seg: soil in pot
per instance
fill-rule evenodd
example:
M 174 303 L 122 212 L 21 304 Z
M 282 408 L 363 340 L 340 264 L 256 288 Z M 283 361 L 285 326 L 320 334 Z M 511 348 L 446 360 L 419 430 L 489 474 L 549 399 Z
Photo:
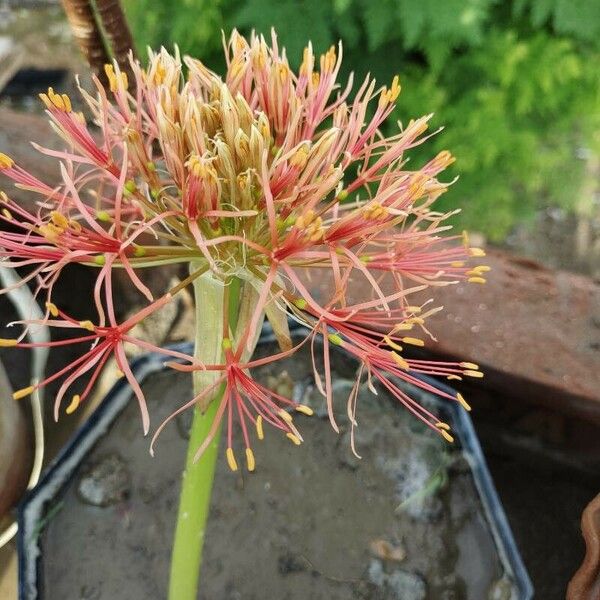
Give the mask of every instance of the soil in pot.
M 316 416 L 295 418 L 306 442 L 298 448 L 276 431 L 267 430 L 265 442 L 255 442 L 256 473 L 230 472 L 223 457 L 218 468 L 205 548 L 201 600 L 325 599 L 478 600 L 511 600 L 513 591 L 502 566 L 466 461 L 459 448 L 448 445 L 422 427 L 381 390 L 376 397 L 363 387 L 359 401 L 359 427 L 356 432 L 357 448 L 363 457 L 360 461 L 351 454 L 345 404 L 355 367 L 345 357 L 336 355 L 334 369 L 336 398 L 341 435 L 331 430 L 320 395 L 311 387 L 312 369 L 308 353 L 300 353 L 275 370 L 268 365 L 260 370 L 260 380 L 315 407 Z M 148 455 L 148 439 L 141 436 L 138 409 L 132 400 L 89 455 L 48 511 L 53 513 L 41 535 L 42 573 L 45 600 L 64 598 L 148 600 L 165 598 L 180 476 L 186 448 L 187 416 L 169 426 L 158 441 L 156 459 Z M 191 396 L 190 378 L 179 373 L 165 372 L 149 376 L 143 385 L 155 424 Z

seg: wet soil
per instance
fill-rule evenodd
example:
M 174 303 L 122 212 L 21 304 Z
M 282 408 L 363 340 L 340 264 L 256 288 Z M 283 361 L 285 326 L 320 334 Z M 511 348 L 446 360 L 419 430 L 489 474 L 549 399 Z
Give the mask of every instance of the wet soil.
M 381 393 L 375 398 L 363 389 L 357 442 L 362 461 L 352 456 L 343 419 L 341 436 L 334 434 L 322 409 L 313 417 L 298 416 L 295 420 L 306 441 L 299 448 L 274 431 L 266 431 L 266 441 L 255 444 L 257 473 L 230 473 L 222 456 L 219 464 L 205 547 L 201 599 L 320 599 L 482 600 L 490 594 L 499 600 L 510 598 L 510 588 L 505 579 L 467 467 L 461 455 L 430 435 Z M 45 598 L 72 597 L 127 600 L 164 598 L 187 426 L 185 418 L 167 428 L 159 440 L 155 460 L 148 455 L 148 440 L 142 437 L 136 406 L 132 402 L 88 457 L 66 489 L 43 536 Z M 151 376 L 144 386 L 155 423 L 192 394 L 188 378 L 181 374 L 165 373 Z M 310 404 L 318 397 L 308 385 L 310 364 L 297 358 L 283 366 L 289 375 L 263 369 L 260 378 L 271 385 L 287 387 Z M 340 363 L 335 396 L 340 399 L 347 396 L 349 367 Z

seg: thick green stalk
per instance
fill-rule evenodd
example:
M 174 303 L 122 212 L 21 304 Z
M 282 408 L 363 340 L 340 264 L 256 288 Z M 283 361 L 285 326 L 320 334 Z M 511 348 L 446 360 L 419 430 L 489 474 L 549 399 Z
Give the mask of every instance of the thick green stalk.
M 198 461 L 194 462 L 195 453 L 208 434 L 217 410 L 223 388 L 213 394 L 213 400 L 203 413 L 200 407 L 195 407 L 189 442 L 185 469 L 183 473 L 179 508 L 172 554 L 169 590 L 169 600 L 196 600 L 202 555 L 203 544 L 210 507 L 211 494 L 220 440 L 220 428 L 212 441 Z M 236 281 L 230 284 L 227 295 L 223 283 L 212 278 L 209 272 L 194 280 L 196 311 L 196 328 L 195 357 L 207 365 L 222 362 L 223 313 L 225 297 L 229 298 L 228 307 L 230 328 L 234 329 L 237 322 L 240 284 Z M 198 394 L 218 378 L 218 373 L 198 371 L 194 373 L 194 394 Z M 191 272 L 195 271 L 199 266 L 191 264 Z
M 203 414 L 199 407 L 195 408 L 181 490 L 178 516 L 172 553 L 169 592 L 169 600 L 196 600 L 204 539 L 209 511 L 213 481 L 218 452 L 221 427 L 199 460 L 195 464 L 193 461 L 196 450 L 207 436 L 218 406 L 218 401 L 214 400 Z

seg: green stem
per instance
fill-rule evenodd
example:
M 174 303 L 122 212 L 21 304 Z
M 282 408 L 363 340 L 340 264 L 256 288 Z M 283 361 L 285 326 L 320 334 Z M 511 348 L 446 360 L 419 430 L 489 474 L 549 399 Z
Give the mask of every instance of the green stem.
M 169 600 L 196 600 L 197 596 L 203 544 L 210 507 L 211 494 L 220 440 L 221 427 L 198 461 L 194 462 L 195 453 L 207 436 L 213 422 L 224 388 L 221 388 L 213 397 L 205 412 L 198 405 L 195 409 L 190 435 L 185 468 L 182 479 L 179 509 L 172 553 L 169 592 Z M 207 364 L 214 364 L 222 361 L 223 311 L 228 310 L 230 328 L 235 330 L 238 313 L 240 286 L 238 281 L 231 282 L 226 295 L 223 283 L 212 278 L 209 272 L 193 280 L 196 305 L 196 333 L 195 358 Z M 218 373 L 198 371 L 194 373 L 194 394 L 198 394 L 217 379 Z M 199 267 L 192 263 L 190 270 L 193 274 Z M 223 306 L 228 297 L 228 307 Z
M 199 407 L 195 408 L 186 461 L 186 468 L 183 475 L 179 509 L 172 554 L 169 593 L 169 600 L 196 600 L 204 539 L 210 506 L 212 487 L 218 453 L 221 427 L 197 463 L 193 463 L 196 450 L 207 436 L 218 406 L 218 402 L 216 398 L 203 414 Z

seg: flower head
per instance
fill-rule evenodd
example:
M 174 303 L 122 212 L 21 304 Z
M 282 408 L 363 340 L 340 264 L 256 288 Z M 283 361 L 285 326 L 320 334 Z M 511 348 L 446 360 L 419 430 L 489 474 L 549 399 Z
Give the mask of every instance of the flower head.
M 229 422 L 228 461 L 235 468 L 233 431 L 239 423 L 250 471 L 255 467 L 248 432 L 267 423 L 284 432 L 294 442 L 302 439 L 285 409 L 305 410 L 253 380 L 251 355 L 264 315 L 270 319 L 283 352 L 268 359 L 273 361 L 295 351 L 286 325 L 289 315 L 312 328 L 311 339 L 323 338 L 325 362 L 314 373 L 329 407 L 332 425 L 337 427 L 332 408 L 328 345 L 342 346 L 360 362 L 359 375 L 378 379 L 400 402 L 448 440 L 447 428 L 386 378 L 389 374 L 428 389 L 414 374 L 425 373 L 454 378 L 481 372 L 456 364 L 414 360 L 403 356 L 403 345 L 424 345 L 423 336 L 407 333 L 412 327 L 427 335 L 424 323 L 433 310 L 416 311 L 410 294 L 459 282 L 485 283 L 486 266 L 470 264 L 485 252 L 470 246 L 467 235 L 446 235 L 448 214 L 435 211 L 434 202 L 449 186 L 437 177 L 455 158 L 443 151 L 419 169 L 407 169 L 406 152 L 425 141 L 431 115 L 408 121 L 387 137 L 380 128 L 393 111 L 400 91 L 399 77 L 382 87 L 369 77 L 356 88 L 338 83 L 342 47 L 316 57 L 309 43 L 299 69 L 294 73 L 273 32 L 270 43 L 254 34 L 247 40 L 234 31 L 226 46 L 227 71 L 222 78 L 195 59 L 185 57 L 186 73 L 178 53 L 150 52 L 146 69 L 132 59 L 133 87 L 117 65 L 107 65 L 108 91 L 97 80 L 95 93 L 82 92 L 98 129 L 92 130 L 81 113 L 74 112 L 70 98 L 51 89 L 41 96 L 56 130 L 68 146 L 62 151 L 38 148 L 59 161 L 63 183 L 51 188 L 0 153 L 0 172 L 38 196 L 38 212 L 32 215 L 3 195 L 1 202 L 0 257 L 11 265 L 28 267 L 51 307 L 52 285 L 67 262 L 80 262 L 98 270 L 94 299 L 100 323 L 78 341 L 95 343 L 66 379 L 69 384 L 85 371 L 99 368 L 111 352 L 127 375 L 122 342 L 138 343 L 128 334 L 132 320 L 118 326 L 114 320 L 112 272 L 120 267 L 150 304 L 134 319 L 143 319 L 166 299 L 202 278 L 222 286 L 209 300 L 219 305 L 220 344 L 212 362 L 189 356 L 180 368 L 214 373 L 210 385 L 186 406 L 219 402 L 217 419 Z M 156 302 L 137 274 L 139 270 L 173 263 L 192 264 L 191 275 Z M 320 273 L 328 283 L 328 297 L 317 299 L 308 283 L 310 271 Z M 47 321 L 54 326 L 81 326 L 59 311 L 61 319 Z M 232 320 L 230 289 L 238 285 L 240 300 Z M 362 288 L 364 301 L 353 304 L 348 290 Z M 461 395 L 437 394 L 466 406 Z M 223 383 L 226 395 L 215 401 L 213 392 Z M 197 310 L 199 332 L 204 326 L 202 311 Z

